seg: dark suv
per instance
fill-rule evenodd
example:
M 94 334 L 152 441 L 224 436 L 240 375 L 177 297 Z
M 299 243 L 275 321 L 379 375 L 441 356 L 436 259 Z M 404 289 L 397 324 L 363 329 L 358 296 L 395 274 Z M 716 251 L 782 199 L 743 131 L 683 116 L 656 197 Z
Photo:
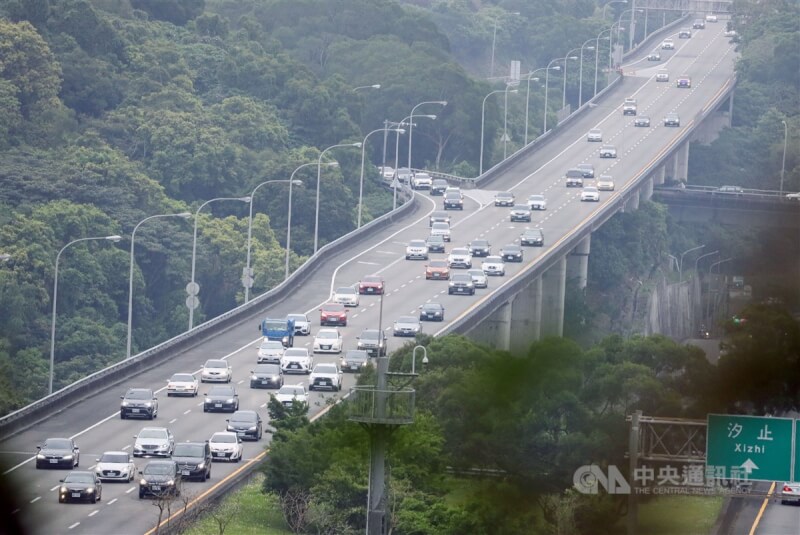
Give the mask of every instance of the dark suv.
M 147 495 L 151 495 L 160 498 L 167 496 L 180 496 L 180 477 L 177 464 L 173 459 L 165 460 L 150 461 L 139 473 L 141 477 L 139 485 L 139 498 L 142 499 Z
M 171 458 L 177 463 L 180 476 L 184 479 L 188 480 L 195 479 L 201 481 L 205 481 L 211 477 L 211 466 L 212 456 L 208 442 L 185 442 L 176 444 Z
M 158 411 L 158 402 L 154 393 L 151 389 L 143 388 L 130 388 L 122 398 L 120 409 L 120 418 L 123 419 L 130 417 L 140 417 L 150 419 L 156 418 Z
M 434 179 L 431 186 L 430 191 L 431 195 L 443 195 L 449 184 L 446 180 L 442 179 Z
M 385 356 L 386 352 L 387 336 L 376 329 L 364 329 L 358 338 L 357 349 L 366 351 L 371 357 Z

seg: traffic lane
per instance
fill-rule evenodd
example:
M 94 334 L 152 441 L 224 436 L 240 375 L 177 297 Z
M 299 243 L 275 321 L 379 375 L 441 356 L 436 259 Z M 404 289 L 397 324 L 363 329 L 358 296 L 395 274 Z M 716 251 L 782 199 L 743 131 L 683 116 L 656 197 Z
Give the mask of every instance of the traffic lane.
M 771 499 L 768 503 L 760 520 L 755 531 L 755 535 L 797 535 L 800 531 L 800 505 L 794 504 L 781 504 L 780 499 Z M 778 482 L 776 488 L 776 494 L 780 494 L 780 488 L 783 482 Z

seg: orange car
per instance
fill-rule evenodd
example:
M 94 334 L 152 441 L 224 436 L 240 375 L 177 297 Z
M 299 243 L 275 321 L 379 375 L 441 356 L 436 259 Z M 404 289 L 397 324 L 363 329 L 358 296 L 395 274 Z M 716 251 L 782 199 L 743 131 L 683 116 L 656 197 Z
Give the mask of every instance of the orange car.
M 446 260 L 432 260 L 426 267 L 426 280 L 449 280 L 450 276 L 450 269 Z

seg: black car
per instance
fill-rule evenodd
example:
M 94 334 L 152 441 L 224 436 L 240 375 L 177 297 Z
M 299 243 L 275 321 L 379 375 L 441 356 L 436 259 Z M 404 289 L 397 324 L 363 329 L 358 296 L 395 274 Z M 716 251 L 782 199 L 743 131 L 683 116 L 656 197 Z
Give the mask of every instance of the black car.
M 201 481 L 208 480 L 211 476 L 211 467 L 212 457 L 209 444 L 207 442 L 185 442 L 176 444 L 172 456 L 172 460 L 178 464 L 179 473 L 182 479 L 190 480 L 195 479 Z
M 259 364 L 251 371 L 250 384 L 250 388 L 280 388 L 283 384 L 283 376 L 280 365 L 272 363 L 273 364 Z
M 448 288 L 448 295 L 456 294 L 475 295 L 475 287 L 471 275 L 467 274 L 456 274 L 451 277 Z
M 364 350 L 347 350 L 344 357 L 341 360 L 341 364 L 340 366 L 343 372 L 349 371 L 352 372 L 359 372 L 368 364 L 369 354 Z
M 439 303 L 432 302 L 430 303 L 426 303 L 420 306 L 420 315 L 419 317 L 420 321 L 444 321 L 444 307 Z
M 523 252 L 522 248 L 518 245 L 514 244 L 508 244 L 503 247 L 500 252 L 500 256 L 506 261 L 513 262 L 522 262 L 523 258 Z
M 495 195 L 494 204 L 496 206 L 514 206 L 515 202 L 515 197 L 514 193 L 510 192 L 499 192 Z
M 380 356 L 385 356 L 387 349 L 387 338 L 385 334 L 375 329 L 364 329 L 358 338 L 357 349 L 364 350 L 372 357 L 377 357 L 380 349 Z
M 145 388 L 130 388 L 122 398 L 120 409 L 120 418 L 125 419 L 131 417 L 139 417 L 149 419 L 153 419 L 157 417 L 158 411 L 158 402 L 154 393 L 151 389 Z
M 36 465 L 36 469 L 45 468 L 73 468 L 79 466 L 79 449 L 76 443 L 72 439 L 66 438 L 47 438 L 43 444 L 37 446 Z
M 167 496 L 180 496 L 180 481 L 181 477 L 178 468 L 178 464 L 173 460 L 162 460 L 150 461 L 143 470 L 139 471 L 141 477 L 139 485 L 139 498 L 142 499 L 147 495 L 151 495 L 159 498 Z
M 239 409 L 239 403 L 238 396 L 233 386 L 229 385 L 218 385 L 213 387 L 205 394 L 205 398 L 203 406 L 203 412 L 210 412 L 215 411 L 224 412 L 234 412 Z
M 262 421 L 260 416 L 256 411 L 250 410 L 242 410 L 236 412 L 227 420 L 228 424 L 226 430 L 230 432 L 234 432 L 242 439 L 261 440 L 262 436 Z
M 485 257 L 491 255 L 491 246 L 488 240 L 479 239 L 471 241 L 468 246 L 471 256 L 478 257 Z
M 463 200 L 460 193 L 456 192 L 446 192 L 444 196 L 443 204 L 444 210 L 454 209 L 463 210 Z
M 428 237 L 426 241 L 429 253 L 445 253 L 446 245 L 443 237 L 439 235 L 434 235 Z
M 60 480 L 61 484 L 59 488 L 59 503 L 67 503 L 71 501 L 88 501 L 93 504 L 102 499 L 102 483 L 95 473 L 88 471 L 71 471 L 65 478 Z
M 430 191 L 431 195 L 443 195 L 444 192 L 449 185 L 447 181 L 443 179 L 434 179 L 431 186 Z
M 543 231 L 540 229 L 526 229 L 520 236 L 520 245 L 544 246 L 544 240 Z
M 430 214 L 429 219 L 429 227 L 431 227 L 434 223 L 441 222 L 447 223 L 449 225 L 451 222 L 451 218 L 449 214 L 445 211 L 435 211 Z

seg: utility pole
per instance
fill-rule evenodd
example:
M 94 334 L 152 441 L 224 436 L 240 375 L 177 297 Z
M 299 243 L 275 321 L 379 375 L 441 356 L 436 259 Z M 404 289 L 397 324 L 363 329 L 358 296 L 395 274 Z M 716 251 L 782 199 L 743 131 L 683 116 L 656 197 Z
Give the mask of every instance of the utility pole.
M 635 485 L 636 487 L 636 479 L 634 476 L 638 467 L 639 457 L 639 447 L 640 425 L 639 421 L 642 415 L 642 411 L 637 410 L 630 416 L 629 453 L 629 475 L 631 489 L 628 498 L 627 531 L 627 535 L 636 535 L 638 523 L 638 506 Z

